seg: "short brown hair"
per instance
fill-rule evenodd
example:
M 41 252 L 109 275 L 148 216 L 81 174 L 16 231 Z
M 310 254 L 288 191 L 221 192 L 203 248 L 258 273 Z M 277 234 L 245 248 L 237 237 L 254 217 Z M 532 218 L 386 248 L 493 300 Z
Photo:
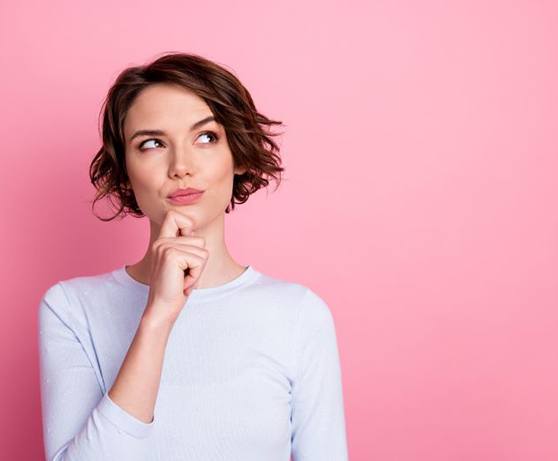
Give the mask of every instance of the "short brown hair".
M 234 176 L 232 199 L 224 212 L 229 213 L 238 204 L 246 202 L 249 196 L 269 183 L 268 177 L 272 177 L 279 187 L 283 170 L 278 146 L 271 137 L 280 134 L 264 130 L 264 126 L 283 125 L 280 121 L 271 120 L 257 111 L 250 93 L 233 73 L 216 63 L 198 55 L 175 52 L 163 55 L 149 64 L 126 68 L 119 74 L 102 104 L 102 146 L 90 164 L 89 173 L 91 182 L 97 191 L 92 204 L 92 210 L 96 202 L 106 196 L 117 212 L 110 218 L 97 217 L 103 221 L 109 221 L 120 215 L 144 216 L 136 201 L 128 176 L 125 163 L 125 141 L 123 127 L 127 111 L 138 94 L 148 86 L 157 83 L 177 84 L 193 92 L 207 103 L 217 122 L 224 127 L 235 166 L 245 167 L 247 172 Z

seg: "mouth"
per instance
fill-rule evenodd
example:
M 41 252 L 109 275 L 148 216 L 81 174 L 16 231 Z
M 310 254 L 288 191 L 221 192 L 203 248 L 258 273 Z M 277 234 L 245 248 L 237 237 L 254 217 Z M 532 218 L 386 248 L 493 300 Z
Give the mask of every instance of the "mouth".
M 186 205 L 191 204 L 196 202 L 200 199 L 203 194 L 203 190 L 198 192 L 192 192 L 172 195 L 167 198 L 170 203 L 177 205 Z

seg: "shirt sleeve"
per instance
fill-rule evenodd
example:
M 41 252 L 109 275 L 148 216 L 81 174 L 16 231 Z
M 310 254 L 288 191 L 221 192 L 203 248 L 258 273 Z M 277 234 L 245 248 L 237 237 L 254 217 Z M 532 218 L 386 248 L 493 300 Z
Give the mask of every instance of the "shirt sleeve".
M 336 335 L 333 317 L 325 301 L 308 288 L 300 310 L 294 338 L 295 352 L 295 377 L 292 386 L 292 401 L 291 418 L 292 426 L 291 441 L 293 461 L 346 461 L 348 457 L 342 387 L 342 379 Z
M 140 461 L 148 459 L 147 445 L 155 424 L 155 417 L 150 423 L 146 423 L 130 414 L 110 399 L 108 392 L 104 392 L 92 363 L 95 359 L 88 356 L 79 338 L 84 332 L 78 333 L 77 322 L 71 314 L 69 303 L 62 286 L 59 282 L 47 290 L 40 302 L 38 310 L 40 375 L 40 385 L 44 447 L 47 461 L 77 461 L 128 460 Z

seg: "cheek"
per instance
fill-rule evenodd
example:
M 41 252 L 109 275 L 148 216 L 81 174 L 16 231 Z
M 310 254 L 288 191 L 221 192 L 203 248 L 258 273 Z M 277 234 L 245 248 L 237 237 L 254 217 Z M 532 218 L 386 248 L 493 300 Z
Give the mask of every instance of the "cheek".
M 141 209 L 147 212 L 151 206 L 149 205 L 153 200 L 153 193 L 159 189 L 157 181 L 157 176 L 152 168 L 141 168 L 132 163 L 128 163 L 127 170 L 129 179 L 133 189 L 136 200 Z
M 146 189 L 152 189 L 156 182 L 157 173 L 156 173 L 157 169 L 147 163 L 141 163 L 127 160 L 126 164 L 128 175 L 132 184 L 135 186 L 134 189 L 136 193 L 140 193 Z
M 209 181 L 215 184 L 219 184 L 226 188 L 229 183 L 232 183 L 233 172 L 233 168 L 232 161 L 228 160 L 224 161 L 221 159 L 213 164 L 210 168 L 206 170 L 211 172 L 210 173 Z
M 154 179 L 155 177 L 153 171 L 142 171 L 135 175 L 136 182 L 139 187 L 143 189 L 152 189 L 155 183 Z
M 222 162 L 210 169 L 211 173 L 206 177 L 208 186 L 212 189 L 212 201 L 220 207 L 229 202 L 232 195 L 233 181 L 234 180 L 232 163 L 226 162 Z
M 144 202 L 147 198 L 152 192 L 150 191 L 151 187 L 149 182 L 150 180 L 148 175 L 137 174 L 137 172 L 129 173 L 130 181 L 132 185 L 136 199 L 141 206 L 141 202 Z

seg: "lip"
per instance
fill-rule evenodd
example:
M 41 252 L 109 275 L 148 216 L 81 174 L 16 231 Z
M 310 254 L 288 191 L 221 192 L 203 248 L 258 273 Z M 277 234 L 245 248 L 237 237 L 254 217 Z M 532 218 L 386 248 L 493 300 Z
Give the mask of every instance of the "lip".
M 204 191 L 194 188 L 189 187 L 185 189 L 178 189 L 169 194 L 168 197 L 172 197 L 201 193 Z
M 178 205 L 185 205 L 189 204 L 194 203 L 200 199 L 203 194 L 203 191 L 201 191 L 197 193 L 191 193 L 184 195 L 177 195 L 169 196 L 168 199 L 171 203 Z

